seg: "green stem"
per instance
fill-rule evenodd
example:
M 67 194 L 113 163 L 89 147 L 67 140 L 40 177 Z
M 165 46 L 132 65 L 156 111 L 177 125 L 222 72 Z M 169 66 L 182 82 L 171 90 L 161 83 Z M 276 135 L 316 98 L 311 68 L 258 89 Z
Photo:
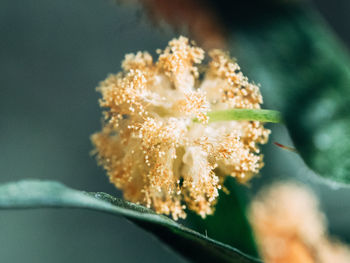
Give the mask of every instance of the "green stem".
M 208 114 L 209 118 L 209 122 L 220 121 L 224 121 L 235 120 L 240 121 L 244 120 L 249 121 L 258 121 L 262 122 L 281 123 L 282 119 L 281 115 L 279 111 L 272 110 L 258 109 L 229 109 L 231 110 L 226 110 L 209 112 Z

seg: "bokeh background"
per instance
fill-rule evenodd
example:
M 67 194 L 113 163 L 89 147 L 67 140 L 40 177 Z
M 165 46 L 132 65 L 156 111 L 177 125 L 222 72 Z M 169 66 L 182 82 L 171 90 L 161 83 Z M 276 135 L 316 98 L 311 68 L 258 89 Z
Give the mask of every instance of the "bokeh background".
M 100 111 L 97 101 L 99 95 L 94 91 L 99 81 L 104 79 L 108 73 L 118 72 L 124 54 L 146 49 L 154 54 L 156 49 L 165 47 L 169 39 L 178 35 L 166 26 L 156 27 L 150 22 L 139 6 L 128 4 L 117 4 L 111 0 L 31 0 L 27 1 L 11 0 L 0 0 L 0 183 L 27 178 L 52 179 L 60 181 L 74 188 L 90 191 L 103 191 L 119 197 L 121 193 L 110 185 L 106 176 L 89 154 L 92 148 L 89 136 L 100 128 Z M 184 262 L 182 258 L 163 246 L 158 240 L 125 219 L 84 210 L 43 210 L 0 211 L 0 262 L 52 263 L 71 262 L 165 262 L 169 263 Z M 318 195 L 329 222 L 330 233 L 350 243 L 350 194 L 344 189 L 330 190 L 329 186 L 315 179 L 305 167 L 298 156 L 269 144 L 265 147 L 267 164 L 260 179 L 255 179 L 249 189 L 253 194 L 263 185 L 277 178 L 294 178 L 310 185 Z M 314 0 L 316 5 L 346 45 L 350 47 L 350 0 L 331 1 L 325 0 Z M 273 126 L 274 131 L 271 140 L 291 144 L 287 133 L 282 126 Z

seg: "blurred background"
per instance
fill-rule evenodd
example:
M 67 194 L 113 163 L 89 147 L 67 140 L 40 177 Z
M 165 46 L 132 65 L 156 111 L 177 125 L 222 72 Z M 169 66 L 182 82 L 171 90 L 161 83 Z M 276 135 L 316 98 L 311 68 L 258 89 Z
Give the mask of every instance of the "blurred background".
M 89 154 L 92 148 L 89 137 L 94 132 L 100 129 L 101 112 L 97 102 L 99 94 L 94 90 L 98 83 L 108 74 L 120 71 L 120 64 L 125 54 L 145 49 L 155 54 L 156 48 L 164 48 L 169 40 L 178 35 L 166 26 L 156 27 L 147 18 L 140 6 L 128 4 L 117 4 L 110 0 L 77 0 L 71 1 L 35 0 L 29 1 L 1 0 L 0 7 L 0 183 L 28 178 L 50 179 L 60 181 L 71 187 L 88 191 L 101 191 L 117 196 L 122 196 L 109 182 L 104 173 Z M 184 262 L 182 258 L 166 248 L 152 236 L 124 219 L 89 211 L 77 210 L 45 210 L 0 211 L 0 248 L 1 262 L 86 262 Z M 331 233 L 350 243 L 350 205 L 346 202 L 350 197 L 348 191 L 340 189 L 330 192 L 329 187 L 305 174 L 309 173 L 297 155 L 277 148 L 271 144 L 265 147 L 267 164 L 260 179 L 254 179 L 250 190 L 253 194 L 263 185 L 277 178 L 295 178 L 311 185 L 318 195 L 328 219 Z M 350 47 L 350 2 L 346 0 L 333 1 L 315 0 L 315 4 L 342 40 Z M 273 126 L 272 142 L 277 141 L 286 144 L 292 144 L 283 126 Z

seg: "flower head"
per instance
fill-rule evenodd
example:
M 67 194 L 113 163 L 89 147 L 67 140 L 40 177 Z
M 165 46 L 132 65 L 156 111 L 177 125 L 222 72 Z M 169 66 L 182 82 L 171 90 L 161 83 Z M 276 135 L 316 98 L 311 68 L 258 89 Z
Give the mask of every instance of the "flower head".
M 243 183 L 247 181 L 263 167 L 262 157 L 259 153 L 259 145 L 267 142 L 269 131 L 258 121 L 230 121 L 209 123 L 208 111 L 237 108 L 248 109 L 259 109 L 262 99 L 258 86 L 248 82 L 247 78 L 242 74 L 238 65 L 223 51 L 214 50 L 209 53 L 211 60 L 205 68 L 201 63 L 204 58 L 204 50 L 191 44 L 187 38 L 181 37 L 169 42 L 169 46 L 164 50 L 159 52 L 159 59 L 155 62 L 150 54 L 146 52 L 126 55 L 122 65 L 123 71 L 104 80 L 97 89 L 103 94 L 99 104 L 106 109 L 104 113 L 105 118 L 102 130 L 91 137 L 99 163 L 105 168 L 112 183 L 122 190 L 126 199 L 153 208 L 157 213 L 171 214 L 174 218 L 185 217 L 184 209 L 189 208 L 204 217 L 212 212 L 220 190 L 226 176 L 231 176 Z
M 341 263 L 350 262 L 350 248 L 346 245 L 332 239 L 327 232 L 325 215 L 320 211 L 318 201 L 314 194 L 307 188 L 298 184 L 297 183 L 276 183 L 261 192 L 252 203 L 249 212 L 249 218 L 253 228 L 264 262 L 271 263 L 323 263 L 334 262 Z

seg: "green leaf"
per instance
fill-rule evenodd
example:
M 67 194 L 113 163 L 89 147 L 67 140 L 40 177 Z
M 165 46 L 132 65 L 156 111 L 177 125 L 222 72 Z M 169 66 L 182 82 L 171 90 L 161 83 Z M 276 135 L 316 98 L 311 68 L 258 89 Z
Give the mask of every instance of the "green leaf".
M 249 203 L 248 193 L 252 190 L 245 185 L 239 184 L 234 178 L 230 177 L 226 179 L 224 186 L 229 191 L 229 195 L 221 191 L 215 209 L 215 213 L 203 219 L 198 215 L 190 211 L 187 212 L 188 216 L 186 220 L 191 228 L 201 233 L 205 233 L 214 239 L 234 247 L 250 255 L 258 256 L 257 248 L 256 246 L 251 227 L 246 217 L 246 208 Z
M 262 262 L 257 259 L 245 254 L 234 248 L 210 238 L 183 226 L 164 216 L 156 214 L 152 211 L 142 206 L 138 205 L 116 198 L 104 193 L 89 193 L 72 189 L 67 187 L 60 183 L 52 181 L 24 180 L 26 181 L 13 182 L 0 185 L 0 208 L 5 209 L 36 208 L 50 207 L 55 208 L 79 208 L 99 211 L 114 215 L 123 216 L 127 218 L 156 236 L 177 251 L 194 262 L 232 262 L 243 263 Z
M 298 151 L 308 166 L 317 173 L 325 178 L 341 183 L 350 184 L 350 61 L 348 53 L 311 5 L 307 4 L 303 1 L 291 1 L 253 0 L 237 2 L 218 0 L 211 1 L 217 10 L 219 17 L 224 20 L 231 37 L 230 44 L 232 56 L 237 57 L 244 73 L 248 75 L 250 79 L 261 84 L 262 93 L 268 108 L 275 109 L 281 112 L 296 147 Z M 235 15 L 231 14 L 235 9 Z
M 240 121 L 244 120 L 249 121 L 256 121 L 265 122 L 278 123 L 282 122 L 282 118 L 280 113 L 279 112 L 274 110 L 258 109 L 229 109 L 231 110 L 213 111 L 208 113 L 209 119 L 210 122 L 235 120 Z

